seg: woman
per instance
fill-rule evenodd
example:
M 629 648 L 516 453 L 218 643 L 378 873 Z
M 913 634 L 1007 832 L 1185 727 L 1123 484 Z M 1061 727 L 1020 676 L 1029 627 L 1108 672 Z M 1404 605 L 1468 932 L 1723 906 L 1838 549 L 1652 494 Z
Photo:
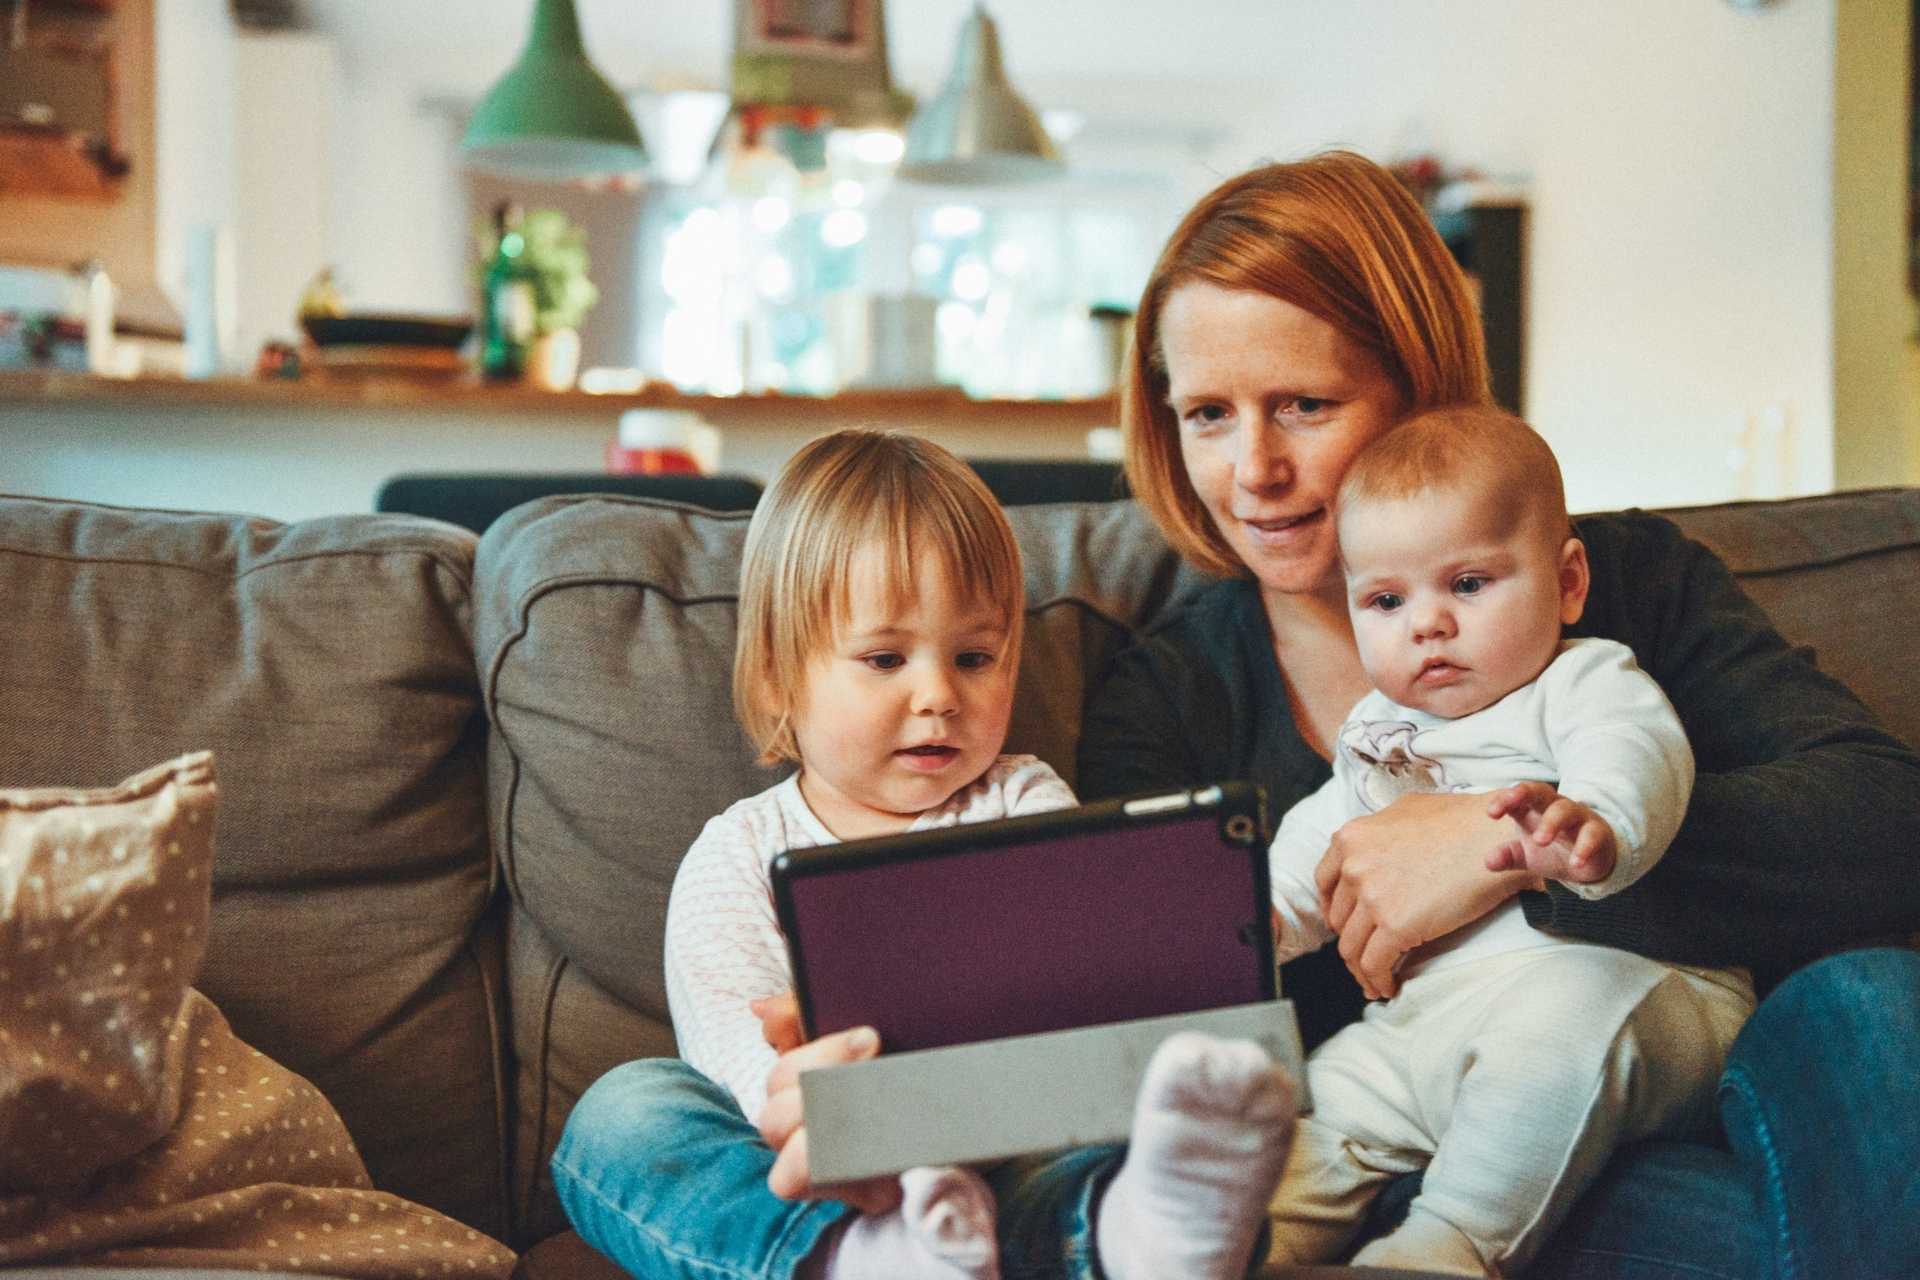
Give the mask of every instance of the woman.
M 1280 811 L 1325 781 L 1333 733 L 1366 688 L 1341 592 L 1329 505 L 1349 462 L 1367 442 L 1419 408 L 1490 399 L 1477 318 L 1463 278 L 1412 198 L 1377 165 L 1338 153 L 1248 172 L 1205 196 L 1170 238 L 1141 300 L 1124 399 L 1128 475 L 1141 502 L 1188 560 L 1227 579 L 1119 661 L 1089 702 L 1078 774 L 1083 799 L 1237 777 L 1262 782 Z M 1309 1048 L 1357 1015 L 1364 998 L 1392 995 L 1399 957 L 1518 894 L 1538 929 L 1686 963 L 1751 967 L 1764 988 L 1818 954 L 1915 929 L 1920 912 L 1920 758 L 1874 725 L 1870 712 L 1781 639 L 1713 555 L 1653 516 L 1582 519 L 1595 582 L 1580 632 L 1627 642 L 1681 712 L 1701 767 L 1686 823 L 1659 869 L 1630 891 L 1590 903 L 1557 886 L 1534 893 L 1524 875 L 1483 870 L 1499 830 L 1474 796 L 1410 796 L 1341 830 L 1318 874 L 1339 945 L 1289 965 L 1282 981 L 1300 1011 Z M 1736 1154 L 1678 1142 L 1623 1153 L 1531 1275 L 1893 1275 L 1920 1267 L 1920 1220 L 1897 1190 L 1920 1140 L 1920 957 L 1905 951 L 1858 952 L 1799 974 L 1764 1004 L 1733 1053 L 1722 1089 L 1725 1127 Z M 1840 1082 L 1863 1070 L 1869 1097 Z
M 1338 153 L 1247 173 L 1206 196 L 1175 232 L 1144 291 L 1124 406 L 1131 482 L 1149 511 L 1185 556 L 1228 579 L 1119 661 L 1091 697 L 1082 741 L 1079 784 L 1086 798 L 1240 777 L 1261 782 L 1281 809 L 1324 782 L 1332 731 L 1366 688 L 1338 593 L 1328 502 L 1358 448 L 1418 408 L 1490 398 L 1478 323 L 1462 278 L 1420 209 L 1383 169 Z M 1595 575 L 1584 631 L 1626 641 L 1675 702 L 1692 737 L 1702 776 L 1686 826 L 1658 870 L 1634 889 L 1594 904 L 1558 893 L 1527 893 L 1522 905 L 1537 927 L 1675 960 L 1752 965 L 1764 980 L 1828 949 L 1920 925 L 1920 758 L 1876 728 L 1861 704 L 1785 645 L 1712 556 L 1650 516 L 1582 520 Z M 1723 1116 L 1734 1151 L 1677 1142 L 1622 1152 L 1530 1275 L 1672 1278 L 1913 1274 L 1920 1269 L 1920 1190 L 1907 1174 L 1920 1143 L 1920 956 L 1883 950 L 1850 954 L 1798 973 L 1766 1000 L 1733 1052 L 1723 1087 Z M 1367 994 L 1390 994 L 1398 955 L 1490 911 L 1529 882 L 1482 869 L 1495 829 L 1476 802 L 1412 795 L 1341 830 L 1322 872 L 1340 945 L 1289 964 L 1283 978 L 1311 1044 L 1353 1019 Z M 554 1168 L 612 1207 L 602 1251 L 628 1257 L 659 1245 L 636 1215 L 663 1213 L 624 1198 L 603 1153 L 650 1148 L 692 1170 L 698 1134 L 740 1123 L 669 1062 L 641 1090 L 593 1090 L 575 1111 Z M 1001 1207 L 1003 1274 L 1100 1276 L 1092 1245 L 1102 1192 L 1120 1155 L 1090 1148 L 1031 1170 Z M 801 1045 L 791 999 L 765 1009 L 768 1038 L 783 1051 L 758 1125 L 772 1150 L 765 1184 L 784 1198 L 810 1197 L 798 1073 L 871 1055 L 849 1032 Z M 835 1190 L 869 1212 L 898 1199 L 896 1180 Z M 758 1177 L 727 1191 L 759 1221 Z M 679 1260 L 698 1263 L 704 1242 L 679 1238 Z

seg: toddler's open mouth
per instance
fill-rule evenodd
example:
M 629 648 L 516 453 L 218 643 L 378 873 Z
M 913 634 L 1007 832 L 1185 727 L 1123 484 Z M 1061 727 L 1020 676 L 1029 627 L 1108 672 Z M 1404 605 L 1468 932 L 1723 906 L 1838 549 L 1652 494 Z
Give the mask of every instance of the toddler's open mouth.
M 935 744 L 923 744 L 898 750 L 895 754 L 900 757 L 912 768 L 932 770 L 944 767 L 960 754 L 960 748 L 951 744 L 939 743 Z

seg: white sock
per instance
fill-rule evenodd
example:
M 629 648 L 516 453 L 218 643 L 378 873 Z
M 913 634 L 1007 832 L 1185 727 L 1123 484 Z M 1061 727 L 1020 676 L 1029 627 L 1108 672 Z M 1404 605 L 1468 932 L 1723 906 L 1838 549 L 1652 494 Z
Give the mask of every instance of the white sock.
M 963 1167 L 919 1167 L 901 1174 L 903 1201 L 898 1209 L 883 1215 L 852 1215 L 817 1258 L 819 1263 L 802 1268 L 802 1276 L 818 1276 L 825 1280 L 999 1280 L 995 1204 L 991 1191 L 977 1174 Z
M 1264 1050 L 1254 1043 L 1183 1032 L 1168 1038 L 1155 1052 L 1141 1083 L 1127 1157 L 1101 1202 L 1095 1235 L 1102 1267 L 1113 1280 L 1240 1280 L 1245 1274 L 1288 1152 L 1296 1110 L 1292 1085 Z

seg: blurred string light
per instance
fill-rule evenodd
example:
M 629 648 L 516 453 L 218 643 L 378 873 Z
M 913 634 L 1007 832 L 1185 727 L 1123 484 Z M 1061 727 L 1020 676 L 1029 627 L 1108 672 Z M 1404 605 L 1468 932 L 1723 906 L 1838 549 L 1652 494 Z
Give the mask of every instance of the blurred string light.
M 820 237 L 822 242 L 831 248 L 840 249 L 849 248 L 863 240 L 867 236 L 868 224 L 866 216 L 854 209 L 836 209 L 821 220 Z
M 795 276 L 792 264 L 785 255 L 777 253 L 769 253 L 761 258 L 754 268 L 754 280 L 756 291 L 769 301 L 780 302 L 791 300 L 794 292 Z
M 938 274 L 946 264 L 946 254 L 939 245 L 929 242 L 921 242 L 911 251 L 910 264 L 915 274 L 923 276 L 932 276 Z
M 976 255 L 968 254 L 955 263 L 950 282 L 950 289 L 955 297 L 968 302 L 978 302 L 986 299 L 992 288 L 992 274 L 986 262 Z
M 948 300 L 939 304 L 936 313 L 936 328 L 941 338 L 947 342 L 957 344 L 966 342 L 975 330 L 977 319 L 976 311 L 967 303 Z
M 984 215 L 978 207 L 970 205 L 948 204 L 936 208 L 931 215 L 929 222 L 934 235 L 946 238 L 960 238 L 977 234 L 984 224 Z

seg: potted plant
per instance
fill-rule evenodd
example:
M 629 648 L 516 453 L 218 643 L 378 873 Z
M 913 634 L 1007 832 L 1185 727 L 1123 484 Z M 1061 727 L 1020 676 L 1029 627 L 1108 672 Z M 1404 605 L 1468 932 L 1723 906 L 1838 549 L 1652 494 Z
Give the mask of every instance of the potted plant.
M 482 254 L 479 266 L 485 289 L 490 271 L 498 274 L 504 243 L 514 278 L 530 286 L 532 316 L 524 366 L 525 375 L 535 384 L 551 390 L 568 390 L 577 376 L 580 353 L 579 325 L 598 299 L 598 290 L 587 276 L 589 261 L 582 232 L 558 209 L 534 209 L 510 225 L 504 213 L 497 228 L 488 228 L 481 237 Z

